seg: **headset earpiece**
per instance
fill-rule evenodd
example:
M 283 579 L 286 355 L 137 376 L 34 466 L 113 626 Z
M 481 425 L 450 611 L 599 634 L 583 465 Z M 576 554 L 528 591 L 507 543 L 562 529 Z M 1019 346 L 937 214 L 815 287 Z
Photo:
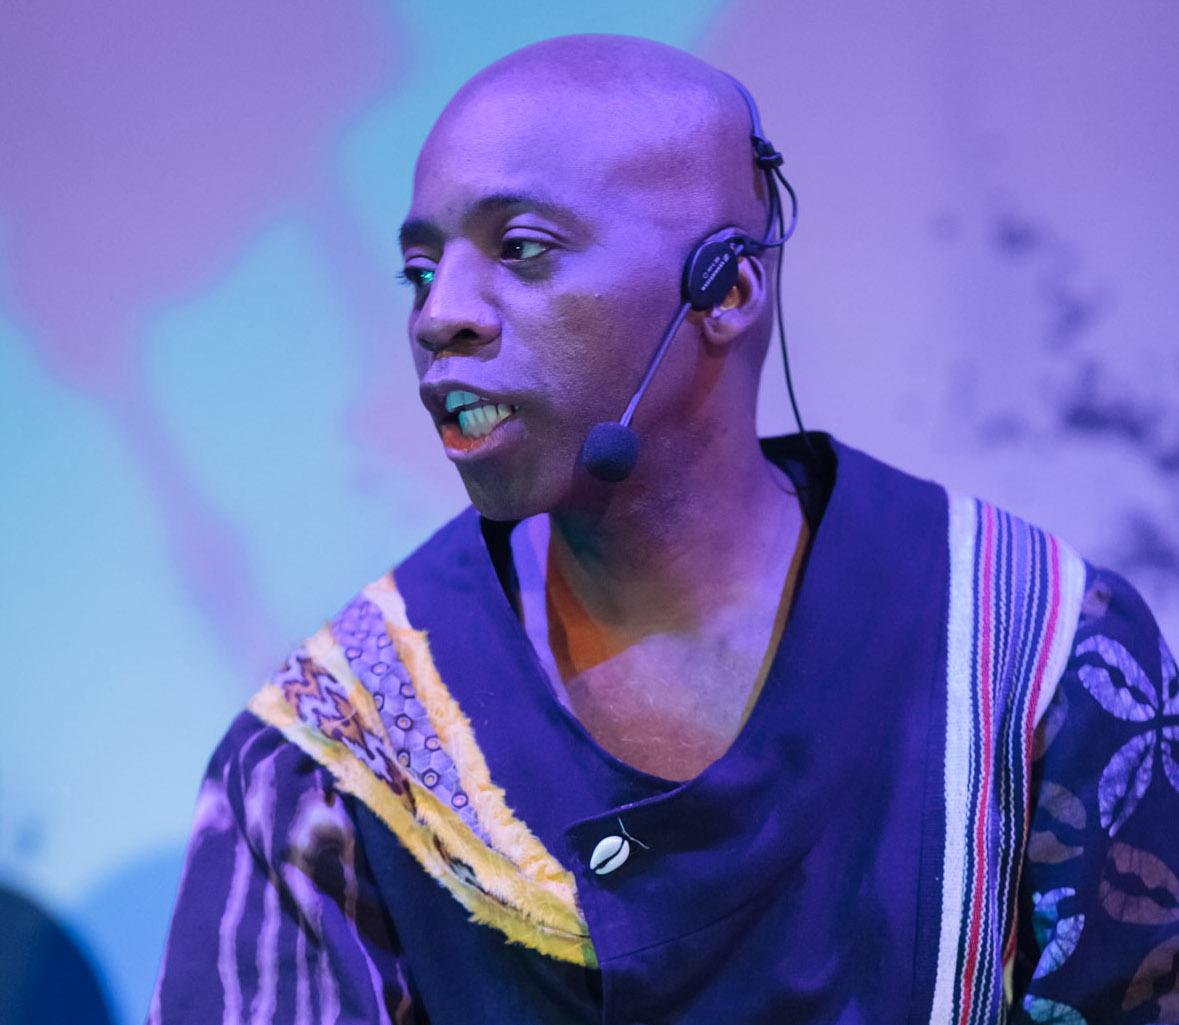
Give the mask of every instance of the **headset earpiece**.
M 682 285 L 684 302 L 697 311 L 718 307 L 736 284 L 738 276 L 738 259 L 742 252 L 749 248 L 750 240 L 739 234 L 717 241 L 706 241 L 695 248 L 689 256 L 685 264 Z
M 701 243 L 694 248 L 685 263 L 682 278 L 680 308 L 669 323 L 641 381 L 620 420 L 595 423 L 584 440 L 578 459 L 591 475 L 604 482 L 622 482 L 632 471 L 639 455 L 639 441 L 630 424 L 639 403 L 689 310 L 732 309 L 734 304 L 725 303 L 738 281 L 739 257 L 745 253 L 759 253 L 782 246 L 794 233 L 799 205 L 793 188 L 780 171 L 782 156 L 764 136 L 754 99 L 740 82 L 732 78 L 750 113 L 754 161 L 764 176 L 770 200 L 764 237 L 758 240 L 739 233 Z M 775 270 L 776 315 L 788 393 L 798 427 L 808 450 L 814 451 L 799 415 L 789 369 L 780 287 L 781 263 L 778 259 Z M 778 190 L 779 182 L 790 202 L 788 223 Z

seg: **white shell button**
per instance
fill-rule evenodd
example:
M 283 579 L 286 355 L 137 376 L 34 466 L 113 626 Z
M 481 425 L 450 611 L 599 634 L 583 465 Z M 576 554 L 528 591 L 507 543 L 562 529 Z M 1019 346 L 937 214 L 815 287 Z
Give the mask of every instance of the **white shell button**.
M 618 835 L 610 835 L 600 840 L 593 850 L 590 861 L 590 867 L 596 874 L 603 875 L 610 873 L 626 862 L 630 853 L 630 844 L 628 840 Z

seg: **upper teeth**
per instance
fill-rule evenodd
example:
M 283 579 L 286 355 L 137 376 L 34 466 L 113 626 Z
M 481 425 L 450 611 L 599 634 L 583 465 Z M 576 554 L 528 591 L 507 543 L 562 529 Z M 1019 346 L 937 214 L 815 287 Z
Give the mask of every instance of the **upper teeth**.
M 480 405 L 472 409 L 468 408 L 462 409 L 457 413 L 458 426 L 463 435 L 470 438 L 481 437 L 491 432 L 498 424 L 512 415 L 515 408 L 504 404 L 489 403 Z
M 451 413 L 460 407 L 472 405 L 485 401 L 479 396 L 468 391 L 460 390 L 453 390 L 447 393 L 445 401 L 446 412 Z
M 489 433 L 500 422 L 519 410 L 519 406 L 493 402 L 466 390 L 452 390 L 447 393 L 445 399 L 445 407 L 448 413 L 457 413 L 457 421 L 462 434 L 468 437 L 480 437 Z

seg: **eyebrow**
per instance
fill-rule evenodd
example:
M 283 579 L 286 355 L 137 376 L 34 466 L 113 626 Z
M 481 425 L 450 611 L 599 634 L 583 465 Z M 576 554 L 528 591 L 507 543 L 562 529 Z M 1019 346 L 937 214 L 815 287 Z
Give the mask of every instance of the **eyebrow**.
M 465 211 L 461 222 L 465 225 L 489 215 L 512 209 L 530 209 L 554 219 L 581 225 L 580 219 L 568 206 L 527 193 L 502 192 L 490 194 L 480 198 Z M 409 218 L 400 226 L 399 239 L 402 250 L 416 244 L 441 244 L 445 234 L 433 221 L 421 218 Z

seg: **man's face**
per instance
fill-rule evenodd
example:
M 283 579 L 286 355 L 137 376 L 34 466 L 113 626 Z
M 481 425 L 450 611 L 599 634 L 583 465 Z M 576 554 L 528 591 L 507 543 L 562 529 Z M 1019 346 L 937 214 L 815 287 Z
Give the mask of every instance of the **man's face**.
M 416 294 L 407 329 L 424 402 L 436 419 L 447 455 L 455 462 L 473 502 L 490 519 L 514 519 L 545 511 L 571 511 L 603 493 L 576 462 L 585 435 L 594 422 L 619 419 L 678 303 L 679 274 L 684 254 L 703 226 L 684 222 L 665 192 L 667 175 L 643 138 L 644 127 L 587 98 L 491 86 L 447 111 L 428 139 L 417 164 L 412 205 L 402 235 L 406 272 Z M 675 432 L 676 394 L 685 394 L 695 355 L 673 349 L 634 420 L 643 435 L 646 472 L 658 472 L 658 432 Z M 462 389 L 516 410 L 482 438 L 466 438 L 444 405 L 448 393 Z M 475 434 L 491 425 L 495 407 L 475 417 Z

